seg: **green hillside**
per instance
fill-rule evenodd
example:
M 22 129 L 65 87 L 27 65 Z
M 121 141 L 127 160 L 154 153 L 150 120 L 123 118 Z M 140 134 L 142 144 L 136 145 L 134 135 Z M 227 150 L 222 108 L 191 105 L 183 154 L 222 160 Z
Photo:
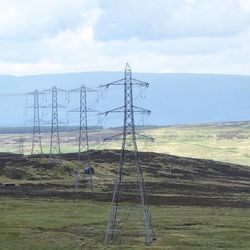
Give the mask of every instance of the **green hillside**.
M 82 176 L 76 203 L 72 185 L 74 168 L 77 164 L 77 154 L 63 154 L 63 166 L 60 162 L 48 163 L 48 158 L 32 157 L 24 157 L 20 155 L 8 154 L 0 154 L 0 246 L 4 249 L 37 249 L 41 250 L 50 249 L 103 249 L 104 235 L 111 203 L 115 172 L 119 158 L 118 151 L 96 151 L 91 153 L 92 157 L 92 165 L 95 169 L 94 182 L 94 193 L 88 193 L 86 176 Z M 205 249 L 248 249 L 250 243 L 249 239 L 250 191 L 249 187 L 250 169 L 243 166 L 205 160 L 186 158 L 156 153 L 146 153 L 141 153 L 141 164 L 146 184 L 157 240 L 155 244 L 147 249 L 188 249 L 192 250 Z M 128 223 L 128 230 L 121 232 L 120 236 L 109 249 L 145 249 L 143 238 L 143 225 L 139 236 Z M 125 201 L 121 205 L 134 205 L 134 192 L 128 192 L 125 197 Z
M 233 123 L 217 123 L 213 124 L 160 127 L 139 129 L 139 132 L 145 134 L 154 138 L 154 142 L 138 140 L 139 151 L 165 153 L 180 156 L 208 159 L 244 165 L 250 165 L 250 122 L 241 122 L 237 123 Z M 25 137 L 24 148 L 25 155 L 30 153 L 32 139 L 31 134 L 0 134 L 0 151 L 18 153 L 18 139 L 21 137 Z M 111 141 L 103 143 L 100 141 L 104 138 L 111 136 L 120 132 L 120 129 L 106 129 L 99 132 L 90 132 L 90 144 L 92 149 L 120 149 L 121 145 L 121 140 Z M 78 151 L 78 131 L 73 132 L 71 130 L 69 133 L 61 132 L 61 148 L 63 153 L 74 152 Z M 43 142 L 44 152 L 49 152 L 49 133 L 43 135 Z

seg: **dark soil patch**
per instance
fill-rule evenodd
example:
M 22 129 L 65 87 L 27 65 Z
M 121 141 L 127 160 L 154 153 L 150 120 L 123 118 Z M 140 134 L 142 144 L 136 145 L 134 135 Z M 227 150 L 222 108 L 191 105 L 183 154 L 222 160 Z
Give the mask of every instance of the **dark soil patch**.
M 162 154 L 142 152 L 140 156 L 142 169 L 146 177 L 146 187 L 148 191 L 148 197 L 151 204 L 160 205 L 187 205 L 219 207 L 221 206 L 234 207 L 250 207 L 250 168 L 244 166 L 225 163 L 207 160 L 195 159 Z M 119 162 L 119 151 L 91 151 L 92 164 L 101 170 L 101 182 L 96 184 L 97 188 L 94 193 L 79 192 L 78 199 L 85 199 L 109 202 L 112 198 L 113 183 L 114 179 L 111 181 L 110 176 L 115 178 L 116 167 Z M 59 183 L 53 183 L 53 175 L 50 174 L 51 182 L 44 184 L 37 182 L 31 184 L 27 182 L 13 188 L 8 187 L 4 185 L 0 185 L 0 196 L 27 197 L 56 197 L 68 199 L 74 199 L 75 195 L 71 186 Z M 6 167 L 10 172 L 8 177 L 14 180 L 16 179 L 25 178 L 25 167 L 28 166 L 38 170 L 52 170 L 60 167 L 57 163 L 41 163 L 38 156 L 23 157 L 19 155 L 11 154 L 0 154 L 0 175 L 6 176 Z M 77 161 L 79 155 L 75 154 L 65 154 L 62 156 L 65 161 Z M 134 193 L 127 193 L 123 195 L 123 201 L 128 202 L 136 201 Z M 71 174 L 72 170 L 68 167 L 63 167 L 65 175 Z M 82 191 L 85 185 L 83 180 L 78 190 Z M 108 169 L 102 167 L 109 165 Z M 127 153 L 129 159 L 131 154 Z M 106 176 L 110 178 L 105 180 Z M 27 180 L 32 179 L 30 176 Z

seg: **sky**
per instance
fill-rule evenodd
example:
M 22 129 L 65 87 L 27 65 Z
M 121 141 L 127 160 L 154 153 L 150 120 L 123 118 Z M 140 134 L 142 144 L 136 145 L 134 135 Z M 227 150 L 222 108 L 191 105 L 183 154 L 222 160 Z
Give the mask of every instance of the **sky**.
M 118 71 L 123 70 L 125 63 L 129 62 L 134 70 L 138 72 L 161 73 L 198 73 L 235 74 L 250 75 L 250 0 L 95 0 L 0 0 L 0 74 L 22 75 L 87 71 Z

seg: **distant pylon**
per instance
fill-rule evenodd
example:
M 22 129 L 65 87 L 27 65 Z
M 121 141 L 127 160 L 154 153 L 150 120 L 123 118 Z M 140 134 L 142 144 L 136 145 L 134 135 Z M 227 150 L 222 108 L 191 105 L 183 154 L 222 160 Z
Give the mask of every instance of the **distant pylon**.
M 133 224 L 134 227 L 139 227 L 140 222 L 143 222 L 143 228 L 146 244 L 150 244 L 156 239 L 152 223 L 151 215 L 142 172 L 136 140 L 138 137 L 146 137 L 135 132 L 134 113 L 141 113 L 150 114 L 150 111 L 137 107 L 133 105 L 133 85 L 146 87 L 150 84 L 132 78 L 131 67 L 127 63 L 125 70 L 125 74 L 124 79 L 111 83 L 100 86 L 107 88 L 113 85 L 124 85 L 124 106 L 102 113 L 105 115 L 112 112 L 120 112 L 124 114 L 123 132 L 116 136 L 122 136 L 122 147 L 120 157 L 120 161 L 117 173 L 113 195 L 112 204 L 105 236 L 105 244 L 109 243 L 115 239 L 119 233 L 126 232 L 126 229 L 130 230 L 129 224 Z M 141 233 L 141 229 L 136 229 L 140 231 L 137 233 Z
M 39 153 L 42 155 L 43 154 L 41 138 L 40 119 L 40 113 L 39 94 L 38 90 L 35 90 L 33 93 L 34 104 L 33 105 L 33 133 L 32 142 L 31 155 L 35 154 L 36 148 L 38 148 L 37 151 Z
M 58 120 L 58 102 L 57 98 L 58 90 L 55 86 L 53 86 L 51 92 L 52 97 L 51 106 L 51 126 L 50 145 L 50 152 L 49 159 L 50 163 L 52 161 L 55 154 L 61 159 L 60 139 L 59 133 Z
M 77 89 L 71 90 L 69 91 L 72 92 L 79 92 L 80 102 L 80 107 L 70 111 L 71 112 L 79 112 L 80 117 L 79 118 L 79 128 L 78 149 L 78 155 L 79 165 L 84 167 L 81 171 L 78 165 L 75 172 L 74 187 L 75 193 L 77 194 L 79 182 L 79 177 L 85 173 L 87 176 L 88 183 L 88 187 L 91 192 L 93 192 L 93 168 L 91 167 L 91 163 L 89 149 L 88 127 L 88 112 L 96 112 L 87 107 L 87 92 L 97 92 L 97 91 L 86 87 L 85 85 L 81 85 L 81 87 Z
M 23 144 L 25 139 L 22 137 L 20 137 L 18 141 L 18 151 L 20 155 L 23 155 L 24 153 L 24 148 Z

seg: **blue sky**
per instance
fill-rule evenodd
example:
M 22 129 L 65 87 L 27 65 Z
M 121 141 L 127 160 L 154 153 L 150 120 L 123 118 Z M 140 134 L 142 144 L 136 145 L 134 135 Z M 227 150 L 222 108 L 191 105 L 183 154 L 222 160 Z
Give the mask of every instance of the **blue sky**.
M 45 0 L 41 1 L 33 0 L 0 0 L 0 74 L 26 75 L 31 74 L 88 71 L 122 70 L 126 62 L 130 62 L 135 71 L 145 72 L 178 73 L 182 72 L 198 73 L 241 74 L 250 75 L 250 0 L 125 0 Z

